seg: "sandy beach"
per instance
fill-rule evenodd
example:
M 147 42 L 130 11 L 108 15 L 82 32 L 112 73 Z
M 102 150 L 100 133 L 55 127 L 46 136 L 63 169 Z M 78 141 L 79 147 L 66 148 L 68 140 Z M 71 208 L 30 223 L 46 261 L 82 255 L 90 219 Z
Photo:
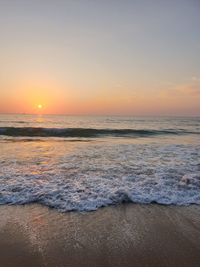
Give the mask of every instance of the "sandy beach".
M 35 204 L 31 205 L 19 206 L 0 206 L 0 267 L 24 267 L 31 266 L 35 267 L 44 266 L 50 267 L 81 266 L 170 266 L 184 266 L 197 267 L 200 263 L 200 207 L 195 205 L 185 207 L 154 205 L 142 205 L 128 204 L 103 208 L 94 212 L 84 213 L 70 212 L 72 213 L 60 213 L 55 210 Z

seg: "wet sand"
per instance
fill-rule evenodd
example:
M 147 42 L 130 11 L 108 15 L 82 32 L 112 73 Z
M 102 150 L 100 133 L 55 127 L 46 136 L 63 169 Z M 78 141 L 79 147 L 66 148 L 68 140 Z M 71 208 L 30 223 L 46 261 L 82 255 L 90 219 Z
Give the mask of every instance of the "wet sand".
M 103 266 L 135 266 L 133 267 L 158 266 L 180 266 L 195 267 L 200 266 L 200 206 L 178 207 L 172 206 L 127 204 L 114 207 L 102 208 L 95 212 L 83 213 L 60 213 L 55 210 L 35 204 L 34 205 L 16 206 L 0 206 L 0 267 L 34 267 L 43 266 L 50 267 Z

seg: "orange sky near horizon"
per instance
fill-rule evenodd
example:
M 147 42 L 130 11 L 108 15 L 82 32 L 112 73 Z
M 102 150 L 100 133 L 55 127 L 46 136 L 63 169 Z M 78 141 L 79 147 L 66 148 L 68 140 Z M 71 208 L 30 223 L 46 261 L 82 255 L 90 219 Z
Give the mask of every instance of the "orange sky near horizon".
M 0 113 L 57 114 L 80 115 L 99 115 L 168 116 L 200 116 L 200 54 L 199 50 L 200 36 L 200 5 L 191 1 L 145 1 L 95 1 L 46 1 L 12 1 L 2 0 L 0 6 Z M 38 108 L 39 103 L 43 108 Z
M 197 89 L 200 83 L 192 82 L 188 85 L 172 86 L 167 87 L 163 90 L 155 89 L 148 89 L 143 88 L 135 91 L 131 88 L 124 88 L 118 85 L 117 87 L 102 89 L 86 95 L 82 94 L 78 89 L 70 87 L 68 88 L 64 88 L 56 82 L 40 82 L 36 83 L 19 83 L 17 88 L 6 91 L 6 93 L 2 95 L 0 101 L 0 113 L 16 113 L 39 114 L 57 114 L 80 115 L 145 115 L 195 115 L 199 110 L 200 96 Z M 38 105 L 42 105 L 42 109 L 38 109 Z

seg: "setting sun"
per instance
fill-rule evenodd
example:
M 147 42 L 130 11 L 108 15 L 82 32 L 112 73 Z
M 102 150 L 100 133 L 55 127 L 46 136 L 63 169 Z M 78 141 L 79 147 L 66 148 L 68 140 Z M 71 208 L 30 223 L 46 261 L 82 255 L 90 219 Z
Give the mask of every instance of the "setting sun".
M 42 109 L 42 105 L 40 104 L 39 103 L 37 107 L 39 108 L 37 109 Z

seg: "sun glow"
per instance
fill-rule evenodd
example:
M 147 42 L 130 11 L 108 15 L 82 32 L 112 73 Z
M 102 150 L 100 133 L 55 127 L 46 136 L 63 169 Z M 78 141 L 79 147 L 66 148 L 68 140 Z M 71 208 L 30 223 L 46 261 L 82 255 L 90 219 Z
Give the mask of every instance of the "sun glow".
M 37 105 L 38 109 L 42 109 L 42 105 L 40 104 Z

